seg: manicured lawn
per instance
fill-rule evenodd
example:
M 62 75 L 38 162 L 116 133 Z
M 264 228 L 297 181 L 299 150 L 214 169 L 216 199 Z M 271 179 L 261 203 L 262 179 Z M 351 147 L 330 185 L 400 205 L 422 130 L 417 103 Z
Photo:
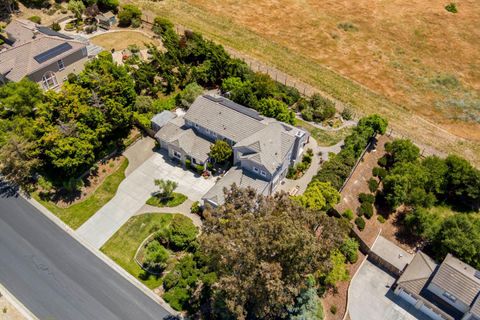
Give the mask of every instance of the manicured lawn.
M 92 194 L 82 201 L 65 208 L 58 207 L 53 202 L 42 200 L 37 193 L 33 193 L 33 197 L 39 202 L 73 229 L 77 229 L 79 227 L 110 200 L 115 194 L 119 185 L 125 178 L 125 170 L 128 165 L 128 160 L 124 159 L 119 168 L 105 179 L 104 181 Z
M 134 260 L 136 251 L 144 239 L 145 239 L 151 234 L 169 225 L 174 215 L 172 214 L 147 213 L 130 218 L 108 241 L 100 250 L 112 259 L 119 265 L 132 275 L 144 283 L 148 287 L 152 289 L 159 287 L 162 283 L 161 277 L 150 275 L 143 270 Z
M 157 45 L 161 44 L 155 39 L 153 39 L 138 31 L 124 30 L 126 31 L 113 32 L 99 35 L 95 36 L 90 39 L 93 44 L 103 47 L 106 50 L 111 51 L 111 49 L 120 50 L 126 49 L 130 45 L 136 45 L 141 48 L 145 48 L 145 44 L 153 43 Z
M 301 127 L 308 131 L 311 135 L 317 142 L 319 146 L 323 146 L 325 147 L 335 145 L 350 134 L 351 134 L 353 127 L 348 127 L 341 129 L 337 131 L 329 131 L 320 129 L 307 122 L 300 119 L 296 119 L 296 124 Z
M 165 200 L 166 199 L 161 199 L 155 196 L 153 196 L 147 200 L 147 204 L 150 205 L 158 207 L 175 207 L 179 205 L 180 205 L 187 200 L 187 196 L 183 194 L 179 193 L 173 193 L 173 197 L 169 199 Z

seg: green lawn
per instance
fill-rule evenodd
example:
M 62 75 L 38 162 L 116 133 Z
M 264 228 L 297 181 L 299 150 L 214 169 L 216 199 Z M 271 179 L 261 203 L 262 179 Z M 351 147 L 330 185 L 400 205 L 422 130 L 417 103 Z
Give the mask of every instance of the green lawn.
M 163 283 L 160 277 L 149 275 L 134 261 L 136 251 L 144 239 L 145 239 L 151 234 L 169 225 L 174 215 L 171 214 L 148 213 L 141 215 L 132 217 L 116 232 L 100 250 L 112 259 L 119 265 L 132 275 L 144 283 L 148 288 L 153 289 L 158 287 Z
M 346 137 L 352 132 L 353 128 L 352 126 L 341 129 L 337 131 L 329 131 L 320 129 L 305 121 L 300 119 L 296 119 L 296 125 L 301 127 L 308 131 L 311 135 L 317 142 L 319 146 L 328 147 L 336 144 Z
M 128 160 L 125 158 L 117 170 L 106 178 L 102 184 L 90 195 L 84 200 L 65 208 L 58 207 L 53 202 L 42 200 L 36 192 L 32 194 L 34 198 L 73 229 L 77 229 L 114 196 L 120 183 L 125 179 L 125 171 L 128 165 Z
M 187 200 L 187 196 L 183 194 L 179 193 L 173 193 L 173 197 L 169 199 L 161 199 L 155 196 L 153 196 L 147 200 L 147 204 L 150 205 L 158 207 L 175 207 L 180 205 Z

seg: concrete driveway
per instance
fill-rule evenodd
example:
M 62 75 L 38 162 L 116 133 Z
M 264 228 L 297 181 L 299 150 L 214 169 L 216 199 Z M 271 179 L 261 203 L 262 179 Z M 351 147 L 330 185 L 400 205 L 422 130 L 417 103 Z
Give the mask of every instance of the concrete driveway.
M 421 313 L 413 307 L 395 295 L 391 288 L 396 279 L 367 260 L 358 272 L 352 282 L 349 291 L 348 307 L 351 320 L 412 320 L 416 319 L 421 320 L 432 320 L 425 315 Z
M 176 181 L 178 184 L 176 191 L 187 195 L 190 200 L 197 201 L 215 184 L 215 179 L 207 179 L 197 176 L 192 172 L 171 164 L 167 156 L 162 153 L 155 153 L 136 169 L 128 175 L 120 185 L 115 196 L 103 207 L 77 230 L 77 234 L 83 238 L 96 248 L 100 248 L 127 220 L 143 207 L 146 202 L 151 195 L 157 188 L 154 184 L 154 179 L 166 179 Z

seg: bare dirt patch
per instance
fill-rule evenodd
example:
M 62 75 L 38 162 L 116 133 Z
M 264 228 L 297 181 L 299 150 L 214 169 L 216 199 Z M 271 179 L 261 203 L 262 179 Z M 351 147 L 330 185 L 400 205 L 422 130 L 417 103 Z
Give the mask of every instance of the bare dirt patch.
M 5 296 L 0 293 L 0 319 L 3 320 L 26 320 L 26 318 L 7 300 Z

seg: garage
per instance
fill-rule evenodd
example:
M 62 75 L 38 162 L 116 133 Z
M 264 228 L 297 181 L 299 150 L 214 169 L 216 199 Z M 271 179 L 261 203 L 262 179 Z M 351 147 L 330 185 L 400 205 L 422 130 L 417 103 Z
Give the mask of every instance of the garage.
M 420 312 L 421 311 L 427 315 L 431 318 L 435 320 L 444 320 L 440 315 L 435 312 L 430 308 L 425 305 L 424 305 L 420 308 Z

